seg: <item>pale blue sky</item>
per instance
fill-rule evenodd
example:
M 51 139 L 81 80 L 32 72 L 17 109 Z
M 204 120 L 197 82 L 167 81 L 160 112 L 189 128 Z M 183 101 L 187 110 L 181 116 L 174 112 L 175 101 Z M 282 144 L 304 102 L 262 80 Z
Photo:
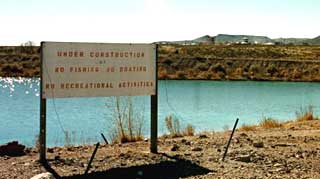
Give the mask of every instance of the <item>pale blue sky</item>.
M 216 35 L 220 33 L 263 35 L 273 38 L 284 37 L 302 37 L 312 38 L 320 35 L 320 0 L 314 0 L 112 0 L 0 0 L 0 45 L 17 45 L 30 40 L 38 43 L 42 41 L 71 41 L 92 42 L 147 43 L 156 41 L 193 39 L 203 35 Z

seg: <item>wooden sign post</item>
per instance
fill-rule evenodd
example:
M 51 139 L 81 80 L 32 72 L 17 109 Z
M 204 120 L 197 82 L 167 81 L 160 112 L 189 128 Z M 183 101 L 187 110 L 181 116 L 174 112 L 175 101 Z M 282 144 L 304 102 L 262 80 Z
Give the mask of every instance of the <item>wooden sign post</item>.
M 43 50 L 42 46 L 43 42 L 41 42 L 40 61 L 40 126 L 39 141 L 40 147 L 39 151 L 40 155 L 40 162 L 44 164 L 46 161 L 46 98 L 43 98 L 43 69 L 42 65 L 43 59 Z
M 158 129 L 158 44 L 156 47 L 156 59 L 155 76 L 156 80 L 155 81 L 155 95 L 152 95 L 151 98 L 151 140 L 150 138 L 151 142 L 150 151 L 153 153 L 157 153 L 157 139 L 158 133 L 157 135 Z

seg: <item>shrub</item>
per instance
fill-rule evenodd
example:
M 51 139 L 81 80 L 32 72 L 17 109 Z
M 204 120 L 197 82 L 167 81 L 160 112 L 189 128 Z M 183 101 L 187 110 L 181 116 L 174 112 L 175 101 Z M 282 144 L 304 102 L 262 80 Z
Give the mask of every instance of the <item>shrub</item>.
M 183 71 L 177 71 L 176 74 L 177 78 L 183 80 L 183 79 L 187 79 L 185 75 L 185 72 Z
M 226 73 L 226 71 L 223 65 L 219 63 L 216 64 L 212 66 L 211 66 L 210 70 L 215 72 L 219 72 Z
M 304 121 L 308 121 L 317 120 L 318 118 L 314 116 L 313 111 L 313 106 L 308 106 L 308 108 L 306 109 L 300 109 L 300 111 L 298 112 L 296 112 L 296 121 L 300 121 L 298 122 Z
M 180 130 L 180 124 L 178 119 L 177 118 L 173 118 L 173 117 L 171 114 L 169 117 L 168 115 L 165 119 L 166 126 L 169 131 L 171 137 L 178 137 L 182 136 Z
M 181 130 L 180 126 L 180 122 L 178 118 L 174 117 L 171 115 L 170 115 L 165 118 L 165 120 L 166 126 L 169 132 L 169 136 L 173 138 L 177 137 L 188 136 L 193 136 L 195 134 L 195 130 L 193 126 L 189 124 L 182 130 Z
M 195 130 L 193 126 L 189 124 L 188 124 L 186 128 L 184 129 L 182 133 L 183 133 L 184 136 L 194 136 L 195 132 Z
M 159 68 L 158 74 L 158 78 L 161 79 L 168 79 L 169 78 L 167 70 L 163 68 L 161 68 L 160 70 Z
M 276 128 L 281 128 L 283 125 L 281 123 L 274 119 L 270 118 L 265 118 L 261 120 L 259 124 L 259 126 L 265 129 Z
M 142 113 L 136 113 L 131 97 L 115 97 L 112 101 L 113 113 L 112 117 L 113 123 L 112 129 L 110 129 L 111 133 L 110 134 L 111 141 L 115 143 L 116 142 L 124 143 L 129 142 L 133 142 L 143 140 L 142 130 L 143 128 L 144 123 L 144 119 Z
M 259 66 L 254 64 L 252 64 L 249 68 L 249 72 L 258 73 L 259 71 Z
M 72 145 L 73 144 L 74 144 L 76 140 L 75 137 L 76 135 L 74 131 L 73 130 L 70 134 L 69 131 L 64 131 L 64 141 L 65 141 L 64 143 L 65 147 L 71 147 Z

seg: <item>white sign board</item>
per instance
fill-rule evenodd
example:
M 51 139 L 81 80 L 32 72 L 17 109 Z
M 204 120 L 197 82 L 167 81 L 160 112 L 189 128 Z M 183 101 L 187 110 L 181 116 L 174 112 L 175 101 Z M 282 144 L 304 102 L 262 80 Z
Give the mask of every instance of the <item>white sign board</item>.
M 151 95 L 155 94 L 156 73 L 156 45 L 152 44 L 116 44 L 94 43 L 78 43 L 56 42 L 42 42 L 42 94 L 43 98 L 56 98 L 79 97 L 119 96 L 144 95 Z

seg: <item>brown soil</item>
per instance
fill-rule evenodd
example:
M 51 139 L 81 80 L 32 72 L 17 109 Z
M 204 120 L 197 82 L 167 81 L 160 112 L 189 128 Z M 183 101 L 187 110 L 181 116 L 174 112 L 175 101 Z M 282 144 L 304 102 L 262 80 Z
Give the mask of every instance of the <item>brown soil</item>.
M 256 80 L 279 81 L 320 81 L 320 46 L 292 46 L 288 45 L 282 46 L 244 45 L 198 45 L 190 46 L 168 45 L 161 45 L 158 52 L 159 56 L 158 63 L 158 78 L 162 79 L 177 80 L 182 79 L 205 80 Z M 38 77 L 40 73 L 39 47 L 0 47 L 0 76 L 5 77 Z
M 172 139 L 168 138 L 160 138 L 158 144 L 159 154 L 151 154 L 149 151 L 149 142 L 145 141 L 133 143 L 105 145 L 101 145 L 92 164 L 92 167 L 87 176 L 83 175 L 90 157 L 95 147 L 91 146 L 67 147 L 59 148 L 59 147 L 48 149 L 47 157 L 48 163 L 61 178 L 69 179 L 88 178 L 125 178 L 129 179 L 144 178 L 161 178 L 165 179 L 192 178 L 256 178 L 320 178 L 320 120 L 312 121 L 288 123 L 282 128 L 277 128 L 265 130 L 259 129 L 256 131 L 236 131 L 234 136 L 225 161 L 221 161 L 224 151 L 224 147 L 230 135 L 231 131 L 219 132 L 207 132 L 197 136 L 177 138 Z M 14 178 L 28 179 L 35 175 L 47 171 L 38 162 L 38 154 L 35 149 L 28 149 L 27 155 L 19 157 L 10 157 L 6 156 L 0 157 L 0 179 Z

